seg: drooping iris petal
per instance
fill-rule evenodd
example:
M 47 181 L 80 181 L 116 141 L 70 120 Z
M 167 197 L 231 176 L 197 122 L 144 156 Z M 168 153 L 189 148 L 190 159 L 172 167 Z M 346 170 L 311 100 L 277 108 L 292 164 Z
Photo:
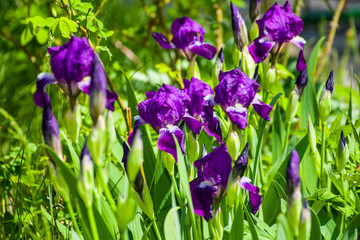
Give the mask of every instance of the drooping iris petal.
M 304 22 L 297 16 L 293 13 L 290 6 L 288 1 L 281 7 L 276 3 L 264 14 L 263 18 L 256 20 L 259 30 L 259 37 L 249 46 L 249 51 L 253 58 L 256 63 L 263 61 L 267 56 L 272 47 L 276 44 L 280 48 L 283 43 L 289 42 L 294 44 L 303 50 L 303 45 L 305 41 L 302 38 L 298 37 L 301 32 L 303 28 Z
M 250 179 L 246 177 L 242 177 L 240 181 L 240 187 L 248 191 L 249 193 L 250 204 L 251 204 L 253 214 L 256 214 L 260 206 L 262 201 L 262 197 L 259 193 L 259 188 L 249 183 L 251 181 Z
M 203 123 L 202 123 L 198 120 L 189 114 L 187 112 L 182 118 L 185 123 L 190 129 L 192 131 L 196 134 L 199 135 L 203 126 Z
M 36 105 L 42 108 L 44 108 L 44 102 L 47 100 L 43 97 L 47 95 L 45 91 L 47 85 L 50 84 L 56 83 L 56 80 L 53 74 L 51 73 L 41 73 L 37 76 L 36 89 L 36 90 L 34 94 L 34 101 Z
M 184 138 L 184 134 L 180 129 L 179 127 L 175 126 L 168 126 L 165 128 L 161 128 L 159 132 L 159 137 L 158 142 L 157 144 L 159 149 L 168 153 L 172 155 L 177 162 L 177 157 L 176 144 L 173 136 L 174 134 L 179 144 L 183 154 L 185 154 L 185 148 L 184 146 L 185 142 Z
M 207 222 L 211 218 L 213 214 L 212 211 L 212 206 L 216 192 L 217 190 L 215 186 L 210 183 L 206 181 L 200 181 L 202 180 L 198 178 L 190 182 L 190 188 L 194 211 L 197 215 L 202 216 Z
M 247 109 L 241 106 L 242 105 L 238 105 L 236 106 L 231 106 L 227 107 L 225 111 L 230 120 L 242 129 L 245 129 L 247 125 Z
M 268 121 L 270 121 L 270 120 L 269 114 L 273 107 L 274 106 L 268 105 L 259 100 L 259 98 L 255 97 L 252 103 L 252 105 L 257 114 L 260 116 L 264 119 Z
M 161 33 L 153 33 L 152 35 L 162 48 L 167 49 L 172 48 L 176 48 L 182 51 L 189 61 L 194 53 L 195 54 L 208 59 L 212 59 L 216 53 L 216 48 L 209 44 L 203 43 L 204 38 L 205 30 L 200 24 L 195 22 L 189 18 L 185 16 L 186 17 L 175 19 L 171 26 L 171 30 L 173 37 L 170 44 L 168 39 Z
M 169 40 L 163 35 L 165 34 L 159 33 L 153 32 L 155 33 L 152 33 L 153 38 L 157 41 L 162 48 L 167 49 L 171 49 L 175 48 L 175 46 L 169 42 Z
M 47 49 L 50 55 L 50 63 L 52 71 L 58 81 L 71 82 L 69 81 L 79 82 L 85 77 L 90 75 L 94 56 L 94 51 L 89 44 L 89 43 L 86 37 L 80 38 L 73 36 L 68 42 L 61 46 L 51 47 Z

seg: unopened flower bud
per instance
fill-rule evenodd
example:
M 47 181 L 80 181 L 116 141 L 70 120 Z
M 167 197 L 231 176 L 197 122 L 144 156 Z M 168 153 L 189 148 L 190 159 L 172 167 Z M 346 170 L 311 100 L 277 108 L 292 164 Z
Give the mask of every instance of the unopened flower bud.
M 76 101 L 74 106 L 73 109 L 69 108 L 66 114 L 65 121 L 66 128 L 71 138 L 74 143 L 78 143 L 78 139 L 80 131 L 81 125 L 81 112 L 80 107 L 78 101 Z
M 132 198 L 132 194 L 129 194 L 129 197 L 126 199 L 122 198 L 124 197 L 119 196 L 118 201 L 117 208 L 116 213 L 117 211 L 117 222 L 120 229 L 125 229 L 126 227 L 132 220 L 135 216 L 136 212 L 136 203 L 133 197 Z
M 242 152 L 236 161 L 232 170 L 232 178 L 235 180 L 241 178 L 244 174 L 248 164 L 249 150 L 249 143 L 246 143 L 246 144 Z
M 295 85 L 297 89 L 299 95 L 299 99 L 300 99 L 306 86 L 307 86 L 308 80 L 308 73 L 306 68 L 305 70 L 301 71 L 297 78 Z
M 316 133 L 313 125 L 310 116 L 308 116 L 308 140 L 310 147 L 311 154 L 313 161 L 314 167 L 319 178 L 321 174 L 321 168 L 320 170 L 321 164 L 321 159 L 320 155 L 316 146 L 317 143 L 316 138 Z
M 333 92 L 334 84 L 334 75 L 333 70 L 332 70 L 329 75 L 328 79 L 326 83 L 326 90 L 330 91 L 331 93 Z
M 96 166 L 102 166 L 102 156 L 104 152 L 106 141 L 106 131 L 105 120 L 103 116 L 104 115 L 99 115 L 96 124 L 93 128 L 90 134 L 88 141 L 88 146 Z
M 240 13 L 239 9 L 235 6 L 233 2 L 231 1 L 230 3 L 232 19 L 232 28 L 234 37 L 234 41 L 239 49 L 241 52 L 244 46 L 248 46 L 248 38 L 247 29 L 244 21 Z
M 106 143 L 107 143 L 105 147 L 106 149 L 106 154 L 110 154 L 112 152 L 112 148 L 115 142 L 116 138 L 116 131 L 115 131 L 113 118 L 112 111 L 107 111 L 106 124 Z
M 189 65 L 187 71 L 187 78 L 190 79 L 193 77 L 199 79 L 201 79 L 200 71 L 197 63 L 195 59 L 196 58 L 192 58 L 190 62 L 189 61 Z
M 319 111 L 320 113 L 320 117 L 322 122 L 325 123 L 327 119 L 330 114 L 331 110 L 331 96 L 333 91 L 334 83 L 334 78 L 333 71 L 331 71 L 325 87 L 325 91 L 320 101 Z
M 251 21 L 252 22 L 253 22 L 259 17 L 260 13 L 260 8 L 261 6 L 260 1 L 262 0 L 250 0 L 249 5 L 250 3 L 249 10 L 249 14 Z
M 299 239 L 304 240 L 308 240 L 310 239 L 311 231 L 311 213 L 306 200 L 305 198 L 303 201 L 303 207 L 300 219 L 299 232 Z
M 107 79 L 105 71 L 98 55 L 96 54 L 95 54 L 93 63 L 93 67 L 91 76 L 90 93 L 90 114 L 92 119 L 94 123 L 96 123 L 99 116 L 103 114 L 105 109 L 107 100 L 106 93 L 106 87 L 107 83 L 106 79 Z
M 337 168 L 339 173 L 341 173 L 344 171 L 347 160 L 348 162 L 349 156 L 349 150 L 347 145 L 345 139 L 343 131 L 341 131 L 341 135 L 340 139 L 337 153 L 337 157 L 338 161 L 337 162 Z
M 238 182 L 233 183 L 235 184 L 230 184 L 230 186 L 228 188 L 226 193 L 227 197 L 227 203 L 230 208 L 232 208 L 234 205 L 236 201 L 238 194 L 239 185 Z
M 212 77 L 214 86 L 218 85 L 219 83 L 218 77 L 219 75 L 220 70 L 222 70 L 223 66 L 224 56 L 223 52 L 223 48 L 221 48 L 218 53 L 213 69 L 212 73 Z
M 140 170 L 143 160 L 143 144 L 141 136 L 141 131 L 137 131 L 135 134 L 134 139 L 132 143 L 131 148 L 127 162 L 127 171 L 129 180 L 132 184 L 134 182 Z
M 288 210 L 287 215 L 289 223 L 293 230 L 295 236 L 299 236 L 299 222 L 302 209 L 302 199 L 300 187 L 299 166 L 299 157 L 297 151 L 293 150 L 290 157 L 288 166 L 287 171 L 288 196 Z
M 165 167 L 168 171 L 170 175 L 173 175 L 174 173 L 174 165 L 175 161 L 174 157 L 170 154 L 164 151 L 161 151 L 161 158 L 163 163 Z
M 187 135 L 186 136 L 186 142 L 187 152 L 189 159 L 190 162 L 192 163 L 196 161 L 198 159 L 200 147 L 195 135 L 192 131 L 189 131 Z
M 85 143 L 84 147 L 81 153 L 81 157 L 79 178 L 77 186 L 79 195 L 82 199 L 86 207 L 91 207 L 93 201 L 94 179 L 93 161 L 86 143 Z
M 289 125 L 295 116 L 297 112 L 299 101 L 299 95 L 296 88 L 294 88 L 290 95 L 286 111 L 286 123 Z
M 247 74 L 250 78 L 253 78 L 254 76 L 256 65 L 252 57 L 248 51 L 247 45 L 246 47 L 245 45 L 241 54 L 241 68 L 243 72 Z
M 270 67 L 272 68 L 269 68 L 267 72 L 264 71 L 265 76 L 266 74 L 264 81 L 264 87 L 266 91 L 270 91 L 276 79 L 276 71 L 275 67 Z M 265 63 L 264 65 L 266 65 Z
M 57 171 L 56 166 L 51 162 L 49 162 L 49 169 L 51 182 L 56 190 L 66 202 L 70 200 L 69 191 L 68 185 L 67 184 L 64 178 L 61 173 L 62 172 Z
M 228 137 L 226 141 L 226 144 L 228 152 L 230 155 L 233 161 L 235 161 L 240 153 L 240 140 L 239 136 L 235 130 L 231 129 L 230 130 Z

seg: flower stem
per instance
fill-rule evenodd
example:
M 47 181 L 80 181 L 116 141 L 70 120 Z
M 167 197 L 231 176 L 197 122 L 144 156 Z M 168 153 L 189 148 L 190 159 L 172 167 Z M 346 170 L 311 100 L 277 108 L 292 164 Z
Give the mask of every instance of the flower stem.
M 175 194 L 179 204 L 181 207 L 183 204 L 182 199 L 178 188 L 177 185 L 175 178 L 173 174 L 170 174 L 171 181 L 173 185 L 175 190 Z
M 321 161 L 320 178 L 320 182 L 323 182 L 324 178 L 324 167 L 325 159 L 326 155 L 325 157 L 326 138 L 325 133 L 326 133 L 325 131 L 326 123 L 322 123 L 322 138 L 321 155 Z
M 102 171 L 101 167 L 98 166 L 98 171 L 96 172 L 100 175 L 99 176 L 101 183 L 102 187 L 104 191 L 105 196 L 110 205 L 111 208 L 115 213 L 117 208 L 110 191 L 105 181 Z
M 283 153 L 286 152 L 288 146 L 290 133 L 290 127 L 291 125 L 289 121 L 287 124 L 286 133 L 286 135 L 283 148 Z
M 156 218 L 152 219 L 152 223 L 156 234 L 158 240 L 161 240 L 162 239 L 157 225 L 155 219 Z
M 75 217 L 74 211 L 72 207 L 71 203 L 68 199 L 66 202 L 66 203 L 68 210 L 74 226 L 76 232 L 79 236 L 80 237 L 82 235 L 79 227 Z
M 91 206 L 87 208 L 88 215 L 90 224 L 93 237 L 94 240 L 99 240 L 99 237 L 96 224 L 94 215 L 93 211 L 92 206 Z

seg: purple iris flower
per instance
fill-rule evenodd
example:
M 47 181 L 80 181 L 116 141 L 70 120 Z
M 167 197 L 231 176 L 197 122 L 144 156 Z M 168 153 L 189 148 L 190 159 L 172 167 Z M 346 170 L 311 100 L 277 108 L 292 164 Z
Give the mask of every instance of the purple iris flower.
M 255 81 L 249 78 L 246 74 L 242 72 L 238 69 L 233 69 L 233 70 L 225 72 L 220 71 L 219 78 L 219 84 L 215 88 L 215 102 L 221 106 L 225 111 L 230 120 L 243 130 L 247 125 L 247 109 L 251 104 L 256 112 L 263 118 L 269 122 L 269 114 L 273 107 L 264 103 L 259 100 L 260 96 L 256 94 L 258 89 L 260 85 Z
M 42 96 L 44 109 L 43 110 L 42 128 L 43 136 L 45 144 L 49 146 L 57 153 L 58 157 L 62 159 L 62 147 L 59 135 L 59 130 L 58 123 L 52 112 L 52 108 L 48 94 L 44 91 Z
M 222 137 L 220 122 L 214 114 L 213 109 L 213 103 L 209 99 L 213 98 L 214 93 L 211 87 L 206 83 L 196 78 L 192 77 L 191 81 L 184 79 L 183 81 L 185 86 L 184 90 L 188 95 L 191 101 L 188 106 L 185 114 L 182 119 L 192 131 L 196 134 L 200 134 L 203 125 L 205 130 L 209 136 L 214 136 L 219 143 L 221 141 Z
M 90 78 L 85 78 L 91 75 L 93 67 L 94 51 L 89 44 L 88 40 L 84 37 L 80 38 L 73 36 L 68 42 L 61 46 L 47 48 L 50 55 L 50 62 L 52 73 L 44 73 L 38 75 L 37 84 L 37 89 L 34 95 L 34 101 L 37 106 L 44 107 L 43 102 L 43 92 L 44 92 L 47 84 L 58 84 L 71 99 L 76 98 L 80 91 L 90 94 Z M 107 105 L 108 109 L 112 110 L 114 109 L 113 104 L 116 101 L 115 94 L 107 90 L 106 94 L 107 100 Z
M 249 51 L 253 58 L 256 63 L 262 62 L 267 56 L 269 52 L 273 49 L 275 53 L 279 51 L 286 44 L 291 43 L 303 50 L 303 45 L 305 44 L 305 40 L 299 36 L 303 28 L 304 22 L 297 16 L 292 12 L 289 2 L 288 1 L 281 7 L 276 3 L 264 14 L 263 18 L 256 20 L 259 30 L 259 37 L 255 39 L 253 43 L 249 46 Z
M 175 135 L 184 154 L 185 153 L 184 146 L 184 134 L 178 126 L 185 113 L 186 108 L 190 101 L 189 96 L 183 91 L 169 85 L 163 84 L 161 88 L 156 92 L 146 92 L 147 99 L 144 101 L 138 104 L 138 110 L 140 118 L 138 118 L 135 124 L 138 125 L 149 123 L 158 134 L 159 133 L 158 145 L 159 149 L 169 153 L 177 160 L 176 145 L 172 134 Z
M 301 72 L 305 70 L 306 68 L 307 70 L 307 65 L 306 61 L 304 57 L 303 50 L 300 50 L 299 55 L 297 62 L 296 68 L 298 72 Z
M 212 207 L 214 200 L 219 203 L 224 195 L 225 195 L 227 188 L 229 177 L 232 170 L 231 166 L 232 162 L 231 158 L 227 150 L 226 144 L 222 142 L 218 148 L 214 148 L 214 150 L 201 159 L 194 162 L 194 164 L 198 171 L 198 177 L 189 183 L 194 207 L 194 212 L 200 216 L 204 217 L 207 222 L 212 216 Z M 244 189 L 249 191 L 250 201 L 254 213 L 256 213 L 261 203 L 262 198 L 259 194 L 259 188 L 249 184 L 250 178 L 242 177 L 240 181 L 240 186 Z M 243 157 L 247 154 L 241 154 Z
M 152 35 L 162 48 L 167 49 L 179 49 L 182 55 L 189 61 L 193 58 L 194 54 L 205 58 L 211 60 L 215 55 L 217 51 L 215 47 L 209 44 L 203 42 L 204 38 L 205 30 L 201 25 L 195 22 L 189 18 L 185 16 L 186 17 L 179 18 L 174 21 L 171 26 L 171 30 L 173 37 L 170 44 L 168 39 L 161 33 L 152 32 Z
M 299 165 L 299 158 L 298 154 L 296 150 L 293 150 L 291 154 L 287 170 L 287 174 L 288 192 L 290 193 L 289 195 L 295 191 L 295 189 L 300 187 Z

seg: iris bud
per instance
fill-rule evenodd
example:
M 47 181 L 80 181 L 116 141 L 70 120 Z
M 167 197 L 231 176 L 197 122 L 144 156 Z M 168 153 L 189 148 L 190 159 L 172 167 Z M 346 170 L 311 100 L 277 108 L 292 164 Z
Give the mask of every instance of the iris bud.
M 252 22 L 253 22 L 257 19 L 259 18 L 260 12 L 260 6 L 261 8 L 260 0 L 250 0 L 249 5 L 250 3 L 249 10 L 249 14 L 251 21 Z
M 70 199 L 69 193 L 69 189 L 67 184 L 61 173 L 58 171 L 57 170 L 55 165 L 51 162 L 49 162 L 49 169 L 51 182 L 58 193 L 61 195 L 65 202 L 69 201 Z
M 195 162 L 198 158 L 200 149 L 199 144 L 196 138 L 194 133 L 191 131 L 189 131 L 186 136 L 186 144 L 188 156 L 191 163 Z
M 320 155 L 316 146 L 317 141 L 316 140 L 316 135 L 315 130 L 311 121 L 311 119 L 309 115 L 308 117 L 308 139 L 310 147 L 310 149 L 314 165 L 318 177 L 320 177 L 321 171 L 321 159 Z
M 111 111 L 107 111 L 106 124 L 106 143 L 107 143 L 105 147 L 106 149 L 106 154 L 110 154 L 112 152 L 112 148 L 115 142 L 116 138 L 116 132 L 114 126 L 113 116 Z
M 82 199 L 84 203 L 87 208 L 91 207 L 93 200 L 94 178 L 94 174 L 92 156 L 91 156 L 88 148 L 87 147 L 86 142 L 85 145 L 81 153 L 81 164 L 78 183 L 77 186 L 79 195 Z
M 239 180 L 244 174 L 248 164 L 249 148 L 249 143 L 246 143 L 246 144 L 242 152 L 239 157 L 236 161 L 233 168 L 232 167 L 232 171 L 231 175 L 233 180 Z
M 242 51 L 242 50 L 244 46 L 248 46 L 248 40 L 247 29 L 244 21 L 242 17 L 238 8 L 234 5 L 232 1 L 230 1 L 231 12 L 232 18 L 232 28 L 234 37 L 234 41 L 240 51 Z
M 68 109 L 65 119 L 65 123 L 67 131 L 69 134 L 71 138 L 74 143 L 78 143 L 78 139 L 80 131 L 81 123 L 81 112 L 80 107 L 78 101 L 76 101 L 75 106 L 74 105 L 73 109 Z
M 141 131 L 137 131 L 134 137 L 134 139 L 132 145 L 131 151 L 130 151 L 127 163 L 127 170 L 129 181 L 133 184 L 140 170 L 143 160 L 143 144 L 141 136 Z
M 136 203 L 134 199 L 130 194 L 128 199 L 124 199 L 123 197 L 119 196 L 118 200 L 117 209 L 117 222 L 120 229 L 125 229 L 126 227 L 132 220 L 135 216 L 136 212 Z
M 194 77 L 198 79 L 201 79 L 200 71 L 197 63 L 195 59 L 196 58 L 192 58 L 190 62 L 189 61 L 189 65 L 187 71 L 187 75 L 188 79 L 192 79 L 190 78 Z
M 243 72 L 247 74 L 250 78 L 253 78 L 255 72 L 256 66 L 256 65 L 251 55 L 249 54 L 247 46 L 244 46 L 243 50 L 241 54 L 241 68 Z
M 173 175 L 174 173 L 174 164 L 175 160 L 173 156 L 170 154 L 164 151 L 161 151 L 161 158 L 163 163 L 165 167 L 168 171 L 170 175 Z
M 227 137 L 226 144 L 227 148 L 230 155 L 233 161 L 235 160 L 240 153 L 240 140 L 239 136 L 236 131 L 231 128 L 229 132 L 228 139 Z
M 237 199 L 238 193 L 239 185 L 237 182 L 233 184 L 229 184 L 231 185 L 229 186 L 226 193 L 227 197 L 227 205 L 231 208 L 233 207 Z
M 299 95 L 296 89 L 296 88 L 293 90 L 292 90 L 288 103 L 286 111 L 286 123 L 288 124 L 292 123 L 291 122 L 295 116 L 297 112 L 299 100 Z
M 334 83 L 334 76 L 333 71 L 331 71 L 325 87 L 325 91 L 320 101 L 319 111 L 320 113 L 320 117 L 322 122 L 325 123 L 327 119 L 330 114 L 331 110 L 331 96 L 333 91 Z
M 241 61 L 241 52 L 237 47 L 235 43 L 233 45 L 232 51 L 232 55 L 234 66 L 237 67 L 241 66 L 240 59 Z
M 96 124 L 93 128 L 90 134 L 88 141 L 88 146 L 96 166 L 102 166 L 102 156 L 105 148 L 106 140 L 106 130 L 105 121 L 103 115 L 99 115 Z
M 337 168 L 339 173 L 341 173 L 344 171 L 347 160 L 348 162 L 349 156 L 349 150 L 347 145 L 345 139 L 343 131 L 341 131 L 341 135 L 338 147 L 337 156 L 338 161 L 337 162 Z
M 223 48 L 221 48 L 218 53 L 213 69 L 212 73 L 213 85 L 215 86 L 219 84 L 219 80 L 218 78 L 220 70 L 224 69 L 223 68 L 223 63 L 224 59 Z
M 308 240 L 310 239 L 311 231 L 311 213 L 308 207 L 308 205 L 306 199 L 304 199 L 303 203 L 303 207 L 300 219 L 299 232 L 299 239 L 304 240 Z
M 266 74 L 266 76 L 264 80 L 264 87 L 266 91 L 270 91 L 276 79 L 276 71 L 275 67 L 272 67 L 267 70 L 268 71 L 263 71 L 264 74 Z M 264 65 L 266 65 L 265 63 Z
M 107 99 L 106 95 L 106 91 L 107 79 L 105 71 L 98 55 L 96 54 L 95 53 L 93 64 L 93 68 L 91 76 L 90 93 L 90 114 L 94 123 L 96 123 L 98 116 L 103 114 L 106 106 Z
M 306 86 L 308 82 L 308 73 L 306 68 L 305 70 L 301 71 L 298 77 L 297 78 L 297 82 L 296 80 L 295 86 L 297 90 L 299 95 L 299 99 L 300 99 Z

